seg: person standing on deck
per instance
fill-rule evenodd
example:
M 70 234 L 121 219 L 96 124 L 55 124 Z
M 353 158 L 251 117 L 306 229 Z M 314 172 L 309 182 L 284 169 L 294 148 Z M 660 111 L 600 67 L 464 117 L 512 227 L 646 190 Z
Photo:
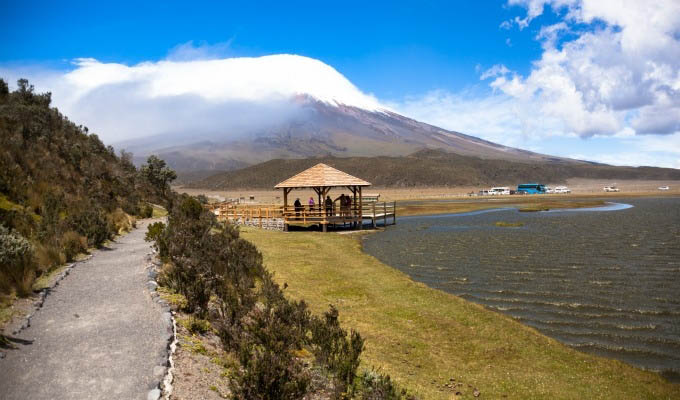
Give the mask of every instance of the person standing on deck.
M 314 209 L 315 203 L 313 197 L 310 197 L 308 202 L 310 211 L 313 211 Z
M 294 203 L 294 207 L 295 211 L 296 219 L 299 219 L 300 213 L 303 207 L 301 203 L 299 198 L 297 198 Z
M 340 207 L 340 216 L 345 216 L 345 196 L 343 192 L 339 197 L 335 199 L 335 201 L 339 201 Z
M 333 200 L 329 197 L 331 196 L 327 196 L 325 200 L 325 204 L 326 214 L 328 216 L 332 216 L 333 214 Z

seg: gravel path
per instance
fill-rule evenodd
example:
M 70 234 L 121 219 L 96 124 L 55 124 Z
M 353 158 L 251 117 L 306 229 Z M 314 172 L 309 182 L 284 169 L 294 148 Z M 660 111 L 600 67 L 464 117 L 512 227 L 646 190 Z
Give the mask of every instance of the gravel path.
M 30 326 L 15 337 L 26 342 L 17 344 L 17 349 L 6 351 L 4 359 L 0 359 L 0 399 L 146 399 L 150 390 L 155 388 L 165 371 L 161 365 L 166 365 L 168 339 L 167 318 L 162 307 L 153 300 L 146 284 L 148 280 L 145 268 L 150 247 L 143 239 L 148 221 L 139 221 L 137 229 L 122 237 L 105 249 L 96 251 L 92 258 L 76 265 L 66 277 L 47 296 L 42 307 L 32 317 Z

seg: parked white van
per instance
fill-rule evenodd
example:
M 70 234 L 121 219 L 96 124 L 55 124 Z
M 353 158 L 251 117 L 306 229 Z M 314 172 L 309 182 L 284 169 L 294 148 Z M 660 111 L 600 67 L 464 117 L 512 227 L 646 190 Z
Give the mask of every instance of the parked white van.
M 554 193 L 558 194 L 560 193 L 564 194 L 571 193 L 571 191 L 568 187 L 564 186 L 558 186 L 554 188 Z
M 489 194 L 492 195 L 510 195 L 510 191 L 509 187 L 493 187 L 489 190 Z

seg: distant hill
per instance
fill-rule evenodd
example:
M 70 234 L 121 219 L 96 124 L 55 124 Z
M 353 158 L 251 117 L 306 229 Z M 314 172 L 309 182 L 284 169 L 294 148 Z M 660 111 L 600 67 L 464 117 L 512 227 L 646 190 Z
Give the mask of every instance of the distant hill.
M 346 158 L 326 157 L 299 159 L 276 159 L 238 170 L 224 172 L 186 184 L 185 187 L 211 189 L 215 190 L 271 188 L 276 184 L 318 163 L 324 163 L 366 180 L 379 187 L 473 186 L 511 184 L 528 181 L 559 183 L 571 178 L 676 180 L 680 179 L 680 170 L 667 168 L 645 167 L 621 167 L 592 163 L 577 163 L 566 161 L 543 161 L 523 162 L 493 159 L 487 159 L 450 153 L 440 150 L 420 150 L 408 156 L 396 157 L 381 156 L 377 157 L 350 157 Z

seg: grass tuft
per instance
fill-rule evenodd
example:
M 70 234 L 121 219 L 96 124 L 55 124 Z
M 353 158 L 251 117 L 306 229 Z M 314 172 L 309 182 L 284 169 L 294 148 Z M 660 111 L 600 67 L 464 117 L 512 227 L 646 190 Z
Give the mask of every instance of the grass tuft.
M 519 227 L 524 226 L 524 223 L 522 222 L 513 222 L 497 221 L 495 224 L 495 226 L 500 227 Z

